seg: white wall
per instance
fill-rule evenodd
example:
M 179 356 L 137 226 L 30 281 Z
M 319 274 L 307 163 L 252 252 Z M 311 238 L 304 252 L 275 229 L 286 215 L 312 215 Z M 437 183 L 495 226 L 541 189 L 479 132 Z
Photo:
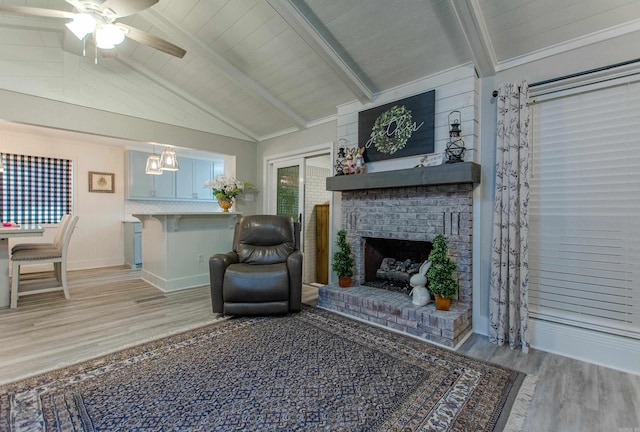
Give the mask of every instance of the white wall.
M 497 73 L 496 76 L 481 79 L 479 98 L 480 140 L 479 151 L 482 168 L 482 180 L 474 198 L 474 203 L 478 203 L 479 207 L 474 214 L 474 220 L 481 228 L 478 247 L 479 254 L 474 252 L 474 256 L 479 256 L 480 260 L 474 264 L 474 271 L 477 275 L 477 281 L 474 279 L 474 292 L 479 295 L 474 296 L 474 331 L 488 335 L 488 307 L 493 208 L 494 204 L 496 124 L 497 120 L 496 99 L 491 94 L 502 83 L 526 79 L 529 84 L 566 75 L 621 62 L 640 57 L 640 47 L 631 34 L 605 42 L 543 58 Z
M 84 107 L 72 104 L 0 89 L 0 119 L 59 130 L 83 133 L 82 138 L 86 143 L 103 142 L 114 140 L 123 146 L 145 146 L 151 152 L 151 143 L 174 146 L 180 155 L 180 149 L 188 149 L 197 151 L 214 153 L 225 156 L 225 165 L 230 161 L 236 160 L 235 174 L 238 178 L 256 185 L 260 184 L 257 174 L 256 143 L 188 128 Z M 255 202 L 239 202 L 238 211 L 250 213 L 255 212 Z M 0 152 L 4 150 L 0 144 Z
M 246 134 L 218 119 L 213 113 L 202 108 L 197 102 L 181 97 L 181 91 L 174 92 L 160 84 L 164 81 L 151 70 L 138 71 L 126 65 L 126 58 L 122 61 L 102 58 L 96 65 L 91 54 L 86 57 L 69 53 L 61 49 L 62 33 L 58 28 L 50 32 L 40 29 L 14 28 L 0 28 L 0 37 L 5 41 L 21 41 L 3 45 L 0 63 L 0 88 L 35 96 L 59 100 L 72 104 L 110 112 L 122 113 L 126 115 L 243 139 L 250 139 Z M 27 48 L 32 55 L 23 55 Z M 12 20 L 4 15 L 3 20 Z M 42 40 L 47 40 L 43 47 Z M 39 59 L 34 62 L 31 57 Z
M 4 90 L 0 90 L 0 119 L 47 128 L 34 133 L 24 132 L 25 128 L 11 126 L 4 122 L 0 122 L 0 152 L 38 155 L 72 159 L 74 163 L 74 196 L 75 213 L 81 217 L 73 237 L 68 259 L 70 269 L 90 268 L 124 264 L 122 219 L 127 219 L 132 209 L 139 210 L 141 206 L 151 206 L 158 211 L 199 211 L 189 204 L 163 203 L 141 203 L 125 206 L 124 181 L 124 147 L 146 146 L 151 151 L 150 143 L 172 145 L 178 150 L 192 149 L 198 152 L 210 152 L 225 156 L 225 162 L 236 160 L 235 175 L 245 181 L 258 184 L 255 143 L 178 126 L 112 113 L 71 104 Z M 116 194 L 88 193 L 88 171 L 113 172 L 115 177 Z M 249 214 L 255 213 L 255 202 L 238 201 L 237 211 Z M 45 240 L 53 238 L 53 228 L 46 232 Z
M 258 172 L 258 176 L 261 180 L 263 190 L 265 186 L 263 183 L 264 177 L 264 162 L 270 158 L 275 156 L 296 153 L 301 153 L 308 149 L 320 146 L 325 146 L 336 141 L 336 121 L 330 121 L 307 129 L 261 142 L 257 147 Z M 256 208 L 261 212 L 264 208 L 264 203 L 266 194 L 263 192 L 258 194 Z
M 13 128 L 0 122 L 0 152 L 69 159 L 73 161 L 73 213 L 80 218 L 72 238 L 68 258 L 68 265 L 70 270 L 94 268 L 124 264 L 124 231 L 123 220 L 137 220 L 131 217 L 131 213 L 162 212 L 195 212 L 220 211 L 216 203 L 165 201 L 137 201 L 125 200 L 125 183 L 124 162 L 126 147 L 112 144 L 100 144 L 91 140 L 95 137 L 85 134 L 49 133 L 40 128 L 31 132 L 24 128 Z M 115 193 L 92 193 L 88 191 L 88 171 L 115 173 Z M 55 235 L 56 225 L 46 226 L 44 238 L 16 239 L 11 243 L 51 241 Z M 237 212 L 254 213 L 255 203 L 237 200 Z M 31 270 L 42 270 L 34 265 Z
M 466 150 L 464 156 L 464 161 L 477 161 L 477 135 L 478 121 L 476 117 L 477 81 L 473 65 L 465 65 L 420 80 L 377 95 L 374 102 L 365 105 L 358 102 L 343 105 L 338 107 L 338 124 L 337 137 L 347 139 L 347 147 L 358 147 L 358 115 L 361 111 L 435 89 L 435 152 L 440 153 L 445 151 L 449 138 L 449 132 L 448 115 L 455 110 L 460 111 L 462 123 L 461 128 Z M 367 171 L 372 172 L 410 168 L 418 165 L 421 155 L 404 158 L 398 158 L 367 164 Z
M 474 209 L 474 224 L 480 226 L 480 237 L 473 236 L 480 242 L 477 244 L 478 254 L 474 248 L 474 257 L 480 257 L 479 261 L 474 260 L 474 304 L 473 319 L 474 331 L 483 334 L 488 334 L 488 306 L 492 233 L 492 216 L 494 203 L 496 123 L 496 102 L 491 93 L 502 83 L 526 79 L 529 84 L 562 76 L 640 58 L 640 46 L 634 33 L 570 51 L 543 58 L 500 72 L 494 77 L 481 79 L 479 100 L 480 116 L 480 149 L 482 168 L 482 182 L 474 197 L 474 204 L 479 203 L 479 208 Z M 637 361 L 640 356 L 640 341 L 603 334 L 543 321 L 534 320 L 530 322 L 531 343 L 533 348 L 555 353 L 582 360 L 640 374 L 640 365 Z
M 4 153 L 24 154 L 69 159 L 73 161 L 73 195 L 74 214 L 79 216 L 79 220 L 71 240 L 68 258 L 69 269 L 79 269 L 119 265 L 124 264 L 123 243 L 123 210 L 124 206 L 123 161 L 124 150 L 120 147 L 94 144 L 89 144 L 85 141 L 44 136 L 39 134 L 31 134 L 7 131 L 2 131 L 0 150 Z M 88 191 L 88 171 L 110 172 L 115 174 L 115 193 L 92 193 Z M 53 238 L 56 227 L 51 225 L 46 231 L 45 241 Z M 31 239 L 36 242 L 43 239 Z M 14 243 L 22 240 L 17 238 Z

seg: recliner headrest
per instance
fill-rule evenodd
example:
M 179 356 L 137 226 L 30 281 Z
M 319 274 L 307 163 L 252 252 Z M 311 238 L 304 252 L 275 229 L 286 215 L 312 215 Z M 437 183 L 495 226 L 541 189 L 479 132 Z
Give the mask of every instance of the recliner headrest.
M 236 232 L 237 236 L 235 243 L 240 262 L 259 264 L 270 264 L 284 262 L 295 248 L 295 241 L 294 224 L 292 218 L 287 216 L 267 215 L 254 215 L 242 217 Z

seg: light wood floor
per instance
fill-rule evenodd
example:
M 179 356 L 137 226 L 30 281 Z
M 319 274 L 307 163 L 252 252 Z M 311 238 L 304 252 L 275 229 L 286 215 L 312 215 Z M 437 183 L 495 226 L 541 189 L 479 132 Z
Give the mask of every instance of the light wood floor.
M 206 324 L 219 317 L 212 313 L 208 286 L 171 293 L 163 293 L 140 279 L 140 271 L 121 268 L 108 268 L 69 273 L 71 300 L 66 301 L 61 292 L 22 297 L 16 310 L 0 309 L 0 384 L 116 350 L 163 335 Z M 531 432 L 557 431 L 562 432 L 640 432 L 640 377 L 535 350 L 526 355 L 518 351 L 492 345 L 481 335 L 472 335 L 458 351 L 475 358 L 503 365 L 539 377 L 538 383 L 524 429 Z M 305 285 L 302 300 L 307 304 L 315 305 L 317 301 L 317 289 Z

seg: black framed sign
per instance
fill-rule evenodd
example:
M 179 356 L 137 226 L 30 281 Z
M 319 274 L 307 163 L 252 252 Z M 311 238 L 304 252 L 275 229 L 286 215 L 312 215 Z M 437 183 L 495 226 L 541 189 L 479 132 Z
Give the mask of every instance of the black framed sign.
M 435 89 L 431 91 L 363 111 L 359 112 L 358 125 L 358 146 L 366 148 L 364 156 L 366 162 L 371 162 L 417 155 L 422 155 L 434 152 L 435 95 Z

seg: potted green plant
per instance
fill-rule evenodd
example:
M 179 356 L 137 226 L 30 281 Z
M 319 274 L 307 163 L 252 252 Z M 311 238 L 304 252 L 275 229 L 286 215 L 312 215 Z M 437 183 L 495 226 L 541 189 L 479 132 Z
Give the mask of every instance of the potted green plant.
M 436 298 L 436 310 L 449 310 L 451 297 L 454 297 L 458 289 L 458 284 L 453 275 L 457 268 L 456 262 L 455 264 L 448 255 L 448 248 L 446 238 L 442 235 L 437 235 L 432 242 L 433 246 L 428 259 L 431 263 L 431 266 L 427 273 L 429 288 Z
M 351 286 L 351 279 L 353 275 L 354 258 L 353 257 L 351 247 L 346 240 L 346 231 L 343 229 L 337 232 L 337 250 L 333 253 L 332 269 L 339 277 L 339 286 L 345 288 Z

